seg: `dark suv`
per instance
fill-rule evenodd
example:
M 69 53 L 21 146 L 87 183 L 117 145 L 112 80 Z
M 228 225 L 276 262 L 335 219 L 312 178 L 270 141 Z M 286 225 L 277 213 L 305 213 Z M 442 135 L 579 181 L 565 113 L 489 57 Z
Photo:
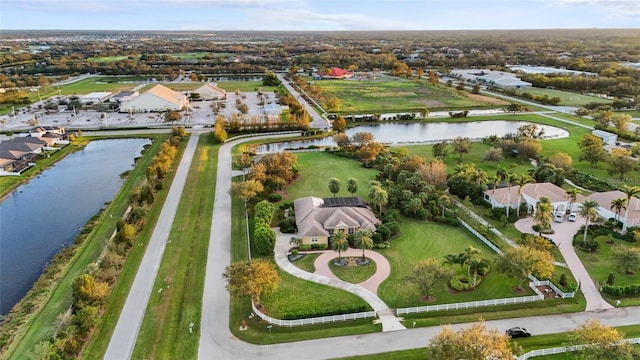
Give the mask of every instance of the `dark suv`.
M 527 337 L 531 336 L 531 334 L 526 328 L 518 327 L 514 327 L 507 330 L 506 329 L 506 334 L 511 337 L 513 338 L 522 337 Z

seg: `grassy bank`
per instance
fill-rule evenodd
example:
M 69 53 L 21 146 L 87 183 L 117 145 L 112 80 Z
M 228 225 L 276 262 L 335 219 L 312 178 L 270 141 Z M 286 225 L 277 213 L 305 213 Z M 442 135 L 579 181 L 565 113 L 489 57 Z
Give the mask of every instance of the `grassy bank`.
M 132 357 L 136 359 L 152 358 L 157 359 L 196 359 L 197 355 L 199 332 L 186 336 L 190 323 L 194 323 L 197 329 L 201 316 L 202 298 L 215 190 L 215 185 L 219 145 L 214 145 L 212 135 L 208 134 L 202 136 L 191 166 L 170 236 L 171 242 L 164 253 L 163 258 L 147 308 Z

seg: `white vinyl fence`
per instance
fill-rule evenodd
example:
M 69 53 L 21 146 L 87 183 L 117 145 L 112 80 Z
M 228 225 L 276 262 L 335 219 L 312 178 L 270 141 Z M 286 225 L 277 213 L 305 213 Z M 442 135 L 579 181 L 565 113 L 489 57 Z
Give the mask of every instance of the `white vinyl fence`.
M 308 325 L 332 323 L 333 322 L 362 319 L 371 318 L 376 317 L 376 312 L 372 311 L 355 313 L 338 315 L 302 319 L 288 320 L 282 320 L 273 318 L 259 311 L 252 302 L 252 308 L 254 313 L 263 320 L 271 324 L 283 327 L 292 327 Z
M 589 345 L 577 345 L 573 346 L 561 347 L 533 350 L 522 355 L 517 358 L 519 360 L 526 360 L 532 357 L 547 355 L 559 354 L 561 353 L 577 351 L 583 349 Z M 629 339 L 625 339 L 623 342 L 631 344 L 640 344 L 640 338 L 633 338 Z

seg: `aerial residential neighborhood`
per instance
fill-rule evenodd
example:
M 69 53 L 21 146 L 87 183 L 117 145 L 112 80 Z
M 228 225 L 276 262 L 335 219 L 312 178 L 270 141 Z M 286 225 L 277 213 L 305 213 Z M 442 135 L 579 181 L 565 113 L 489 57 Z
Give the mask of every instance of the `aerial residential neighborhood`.
M 521 1 L 517 3 L 460 1 L 456 2 L 316 2 L 157 2 L 61 4 L 28 1 L 0 3 L 0 215 L 0 359 L 511 359 L 638 359 L 640 355 L 640 47 L 636 2 Z

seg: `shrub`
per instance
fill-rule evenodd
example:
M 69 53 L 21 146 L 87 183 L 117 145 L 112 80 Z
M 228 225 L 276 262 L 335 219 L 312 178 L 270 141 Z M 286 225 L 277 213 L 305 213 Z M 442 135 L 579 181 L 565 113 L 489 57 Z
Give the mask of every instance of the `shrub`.
M 368 311 L 368 305 L 360 303 L 362 304 L 353 304 L 345 305 L 337 307 L 330 307 L 318 309 L 314 308 L 301 309 L 296 311 L 290 311 L 282 313 L 282 320 L 288 320 L 301 319 L 337 315 L 353 313 Z
M 281 194 L 270 194 L 268 200 L 272 203 L 277 202 L 283 199 Z
M 255 229 L 254 238 L 256 248 L 259 253 L 263 255 L 268 255 L 273 254 L 276 238 L 275 232 L 268 227 L 260 226 Z
M 312 250 L 311 249 L 311 245 L 309 244 L 301 244 L 298 246 L 299 250 L 304 251 Z
M 466 275 L 455 275 L 450 281 L 450 287 L 457 291 L 464 291 L 474 289 L 473 278 Z M 482 277 L 476 277 L 476 288 L 480 284 Z
M 503 152 L 501 148 L 491 148 L 485 152 L 484 159 L 484 161 L 497 162 L 499 162 L 503 160 Z
M 434 219 L 436 222 L 441 223 L 448 225 L 455 226 L 459 226 L 460 224 L 460 222 L 455 218 L 444 216 L 438 216 L 434 217 Z
M 296 220 L 294 217 L 290 216 L 290 217 L 284 219 L 280 222 L 279 226 L 282 233 L 295 233 L 297 229 L 296 224 Z
M 630 284 L 628 285 L 620 286 L 616 286 L 606 285 L 602 286 L 602 292 L 609 295 L 616 296 L 635 296 L 640 295 L 640 284 Z

